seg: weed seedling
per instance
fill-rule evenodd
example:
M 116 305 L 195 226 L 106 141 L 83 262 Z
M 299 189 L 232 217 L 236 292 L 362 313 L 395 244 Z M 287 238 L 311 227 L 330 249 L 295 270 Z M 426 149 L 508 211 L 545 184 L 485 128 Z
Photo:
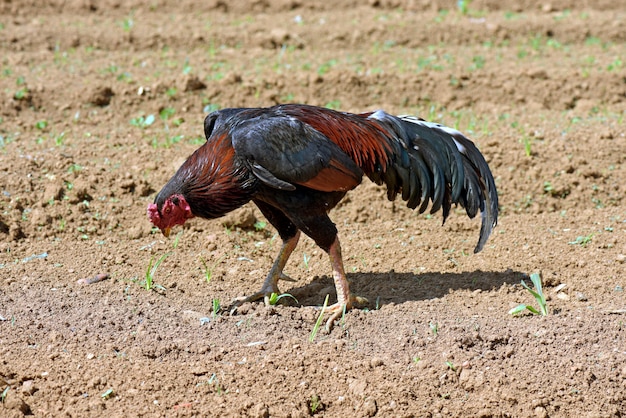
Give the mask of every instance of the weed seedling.
M 114 393 L 113 389 L 109 389 L 106 391 L 101 395 L 102 399 L 106 400 L 110 398 Z
M 432 333 L 436 336 L 438 333 L 438 323 L 430 322 L 429 323 L 429 327 Z
M 523 279 L 521 282 L 522 286 L 528 290 L 533 296 L 539 305 L 540 311 L 533 307 L 529 305 L 521 304 L 514 308 L 509 311 L 509 314 L 514 315 L 519 314 L 525 310 L 529 311 L 533 314 L 545 316 L 548 314 L 545 296 L 543 292 L 542 286 L 542 282 L 541 277 L 539 273 L 534 273 L 529 276 L 536 290 L 531 289 L 525 282 Z
M 586 247 L 592 240 L 594 234 L 590 233 L 589 235 L 585 236 L 578 236 L 574 241 L 568 242 L 568 244 L 573 245 L 580 245 L 584 247 Z
M 329 295 L 327 293 L 324 303 L 317 320 L 315 326 L 314 326 L 309 338 L 309 341 L 312 342 L 314 341 L 317 334 L 321 325 L 326 307 L 328 306 Z
M 298 304 L 298 300 L 292 295 L 288 293 L 284 293 L 279 295 L 276 293 L 272 293 L 270 296 L 269 300 L 269 304 L 273 306 L 277 304 L 279 300 L 285 297 L 289 297 L 293 299 Z
M 310 410 L 312 414 L 315 414 L 321 405 L 321 401 L 319 397 L 316 395 L 312 395 L 310 402 Z
M 219 300 L 218 298 L 214 298 L 213 300 L 212 298 L 212 318 L 216 318 L 219 314 L 220 308 L 221 310 L 221 305 Z
M 532 156 L 532 138 L 526 135 L 524 135 L 521 140 L 522 143 L 524 148 L 524 152 L 527 158 Z
M 303 263 L 306 271 L 309 271 L 309 262 L 311 257 L 304 253 L 303 256 Z
M 263 231 L 266 227 L 267 226 L 267 222 L 263 221 L 258 221 L 254 223 L 254 227 L 257 232 Z
M 225 256 L 222 256 L 214 263 L 210 266 L 209 267 L 206 261 L 203 257 L 199 257 L 200 260 L 203 266 L 204 272 L 204 276 L 206 280 L 207 283 L 209 283 L 212 277 L 213 271 L 217 265 L 217 264 L 221 262 Z
M 149 115 L 145 117 L 143 116 L 136 117 L 138 118 L 133 118 L 130 120 L 130 124 L 137 127 L 144 129 L 151 125 L 155 122 L 155 116 L 152 114 Z
M 145 273 L 145 279 L 144 286 L 146 290 L 150 290 L 154 287 L 164 290 L 163 286 L 158 285 L 154 284 L 154 277 L 157 270 L 159 266 L 171 253 L 166 253 L 156 260 L 156 262 L 154 261 L 154 257 L 151 258 Z
M 173 249 L 176 249 L 178 246 L 180 238 L 182 235 L 184 231 L 185 230 L 181 230 L 176 236 L 173 242 Z

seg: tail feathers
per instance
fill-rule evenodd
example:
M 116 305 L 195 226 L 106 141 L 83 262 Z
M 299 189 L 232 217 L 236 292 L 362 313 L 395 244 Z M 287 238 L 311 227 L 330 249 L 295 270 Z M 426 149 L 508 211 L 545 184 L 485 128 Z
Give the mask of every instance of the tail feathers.
M 373 182 L 387 185 L 387 196 L 392 201 L 400 193 L 407 206 L 422 213 L 430 206 L 430 214 L 442 210 L 444 223 L 449 214 L 452 204 L 459 204 L 464 207 L 468 216 L 473 219 L 480 210 L 482 217 L 480 236 L 474 252 L 482 250 L 493 228 L 497 224 L 498 200 L 494 179 L 484 158 L 473 143 L 459 132 L 439 124 L 427 122 L 417 118 L 408 116 L 395 117 L 382 111 L 376 111 L 368 117 L 380 124 L 388 134 L 388 139 L 392 149 L 387 166 L 367 174 Z

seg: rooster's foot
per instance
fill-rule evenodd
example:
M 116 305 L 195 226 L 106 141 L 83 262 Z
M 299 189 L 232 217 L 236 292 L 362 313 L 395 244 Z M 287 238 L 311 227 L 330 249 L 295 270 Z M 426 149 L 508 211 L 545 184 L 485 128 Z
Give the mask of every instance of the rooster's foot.
M 330 314 L 330 316 L 326 323 L 325 327 L 327 332 L 330 332 L 334 326 L 335 323 L 340 321 L 348 310 L 355 308 L 361 308 L 367 306 L 369 302 L 366 298 L 359 296 L 354 295 L 350 295 L 347 302 L 338 302 L 334 304 L 329 306 L 323 311 Z

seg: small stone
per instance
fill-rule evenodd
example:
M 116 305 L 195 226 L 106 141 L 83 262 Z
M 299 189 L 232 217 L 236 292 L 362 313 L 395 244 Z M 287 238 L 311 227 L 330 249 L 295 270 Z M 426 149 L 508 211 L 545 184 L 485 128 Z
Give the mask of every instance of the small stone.
M 377 357 L 370 359 L 370 366 L 373 368 L 378 367 L 384 365 L 384 361 L 380 358 L 375 358 Z
M 27 380 L 22 383 L 22 385 L 21 390 L 22 394 L 28 395 L 32 395 L 33 393 L 37 391 L 37 389 L 34 385 L 34 381 L 32 380 Z
M 560 292 L 556 295 L 558 299 L 565 300 L 569 300 L 569 295 L 563 292 Z
M 535 417 L 540 418 L 546 418 L 548 415 L 546 409 L 542 406 L 538 406 L 534 409 L 534 413 Z
M 621 264 L 623 264 L 626 260 L 626 255 L 624 254 L 618 254 L 616 257 L 616 261 Z

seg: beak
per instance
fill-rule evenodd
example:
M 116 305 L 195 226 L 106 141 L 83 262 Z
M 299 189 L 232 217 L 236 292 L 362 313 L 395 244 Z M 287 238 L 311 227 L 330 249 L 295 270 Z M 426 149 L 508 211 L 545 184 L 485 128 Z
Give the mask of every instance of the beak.
M 165 237 L 169 237 L 171 229 L 171 228 L 167 227 L 169 228 L 165 228 L 161 230 L 163 234 Z

